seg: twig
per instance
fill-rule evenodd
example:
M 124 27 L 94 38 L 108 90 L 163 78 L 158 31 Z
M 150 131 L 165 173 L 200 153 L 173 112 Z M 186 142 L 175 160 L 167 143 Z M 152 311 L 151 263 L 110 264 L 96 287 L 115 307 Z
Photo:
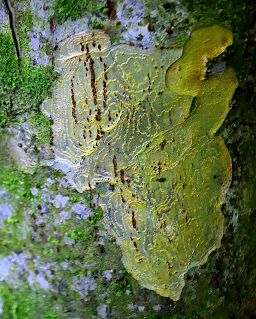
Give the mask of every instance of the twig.
M 16 50 L 16 52 L 19 62 L 21 57 L 21 52 L 19 39 L 15 22 L 15 13 L 10 1 L 11 0 L 4 0 L 5 5 L 7 9 L 9 16 L 10 23 L 10 27 L 12 32 L 12 35 L 14 42 Z

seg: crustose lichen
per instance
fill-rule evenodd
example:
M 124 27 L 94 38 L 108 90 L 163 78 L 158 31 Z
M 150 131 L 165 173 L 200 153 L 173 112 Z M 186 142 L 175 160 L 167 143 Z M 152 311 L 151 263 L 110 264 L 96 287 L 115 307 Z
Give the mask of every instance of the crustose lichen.
M 138 48 L 125 45 L 110 47 L 109 36 L 99 31 L 78 34 L 64 44 L 58 51 L 55 58 L 56 66 L 63 76 L 63 81 L 55 89 L 53 98 L 44 104 L 44 110 L 51 114 L 54 121 L 53 132 L 57 160 L 72 168 L 69 176 L 77 190 L 93 189 L 98 182 L 110 182 L 110 193 L 100 199 L 105 208 L 105 219 L 108 229 L 116 238 L 122 249 L 124 265 L 142 285 L 174 300 L 178 300 L 184 284 L 184 273 L 193 266 L 205 263 L 210 252 L 220 246 L 224 222 L 220 207 L 231 180 L 231 160 L 223 139 L 214 135 L 223 122 L 230 107 L 230 101 L 237 86 L 237 79 L 232 68 L 206 78 L 205 69 L 207 60 L 222 53 L 226 47 L 232 44 L 232 32 L 228 29 L 215 25 L 193 31 L 183 50 L 166 50 L 154 49 L 146 51 Z M 196 96 L 195 110 L 190 113 L 191 103 Z

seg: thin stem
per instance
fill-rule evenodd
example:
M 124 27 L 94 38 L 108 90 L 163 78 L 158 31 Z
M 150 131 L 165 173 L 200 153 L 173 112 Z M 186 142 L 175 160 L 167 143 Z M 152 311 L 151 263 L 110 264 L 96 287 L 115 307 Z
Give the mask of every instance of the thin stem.
M 20 63 L 21 56 L 21 52 L 19 39 L 17 30 L 15 22 L 15 13 L 10 1 L 11 0 L 4 0 L 5 5 L 7 9 L 9 16 L 10 23 L 10 27 L 12 32 L 12 35 L 14 42 L 16 50 L 16 53 L 19 61 Z

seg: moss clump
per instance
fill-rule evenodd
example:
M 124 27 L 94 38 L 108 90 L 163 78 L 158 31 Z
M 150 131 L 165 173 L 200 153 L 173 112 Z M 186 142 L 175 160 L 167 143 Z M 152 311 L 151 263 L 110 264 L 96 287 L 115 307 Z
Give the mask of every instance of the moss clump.
M 0 128 L 6 127 L 11 123 L 17 121 L 17 117 L 23 115 L 30 115 L 34 112 L 37 118 L 42 119 L 40 111 L 40 105 L 45 98 L 51 95 L 49 90 L 57 76 L 57 72 L 55 72 L 53 66 L 32 67 L 28 51 L 29 47 L 27 41 L 21 40 L 24 53 L 20 62 L 15 53 L 14 42 L 10 31 L 7 27 L 4 32 L 0 32 L 0 58 L 1 56 L 0 71 Z
M 23 248 L 25 241 L 22 235 L 21 227 L 24 227 L 27 222 L 24 217 L 24 212 L 29 205 L 41 197 L 42 191 L 40 190 L 46 179 L 40 170 L 35 170 L 33 174 L 21 172 L 17 167 L 10 165 L 7 167 L 0 166 L 0 184 L 8 194 L 7 201 L 11 203 L 13 207 L 13 212 L 11 217 L 3 221 L 4 226 L 0 228 L 0 235 L 1 241 L 0 256 L 8 255 L 12 251 L 17 251 Z M 30 190 L 34 187 L 39 190 L 37 195 L 33 195 Z M 2 202 L 2 199 L 0 199 L 0 206 Z
M 0 293 L 3 300 L 3 306 L 2 304 L 3 312 L 1 318 L 6 319 L 36 319 L 34 318 L 43 319 L 58 319 L 69 318 L 70 312 L 68 309 L 70 303 L 70 298 L 75 299 L 73 292 L 69 292 L 69 296 L 63 296 L 59 299 L 59 295 L 48 291 L 38 287 L 37 286 L 36 290 L 29 286 L 27 282 L 24 282 L 23 285 L 18 288 L 12 285 L 2 284 L 0 288 Z M 34 298 L 36 294 L 37 298 Z
M 103 27 L 103 21 L 99 18 L 93 18 L 93 20 L 91 24 L 88 26 L 92 28 L 97 28 L 102 29 Z
M 108 10 L 105 5 L 105 2 L 103 2 L 92 0 L 59 0 L 55 0 L 54 5 L 54 15 L 53 17 L 57 23 L 62 23 L 64 22 L 69 18 L 73 20 L 80 17 L 84 15 L 88 12 L 101 12 L 105 14 L 109 11 Z

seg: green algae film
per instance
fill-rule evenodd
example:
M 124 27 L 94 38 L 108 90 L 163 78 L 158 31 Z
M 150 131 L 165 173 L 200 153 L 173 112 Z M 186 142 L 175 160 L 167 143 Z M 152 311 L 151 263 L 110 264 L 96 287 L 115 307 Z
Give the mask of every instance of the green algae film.
M 44 110 L 52 115 L 54 121 L 53 134 L 57 158 L 74 167 L 73 180 L 75 187 L 80 191 L 94 188 L 98 182 L 110 182 L 110 193 L 101 199 L 101 204 L 105 206 L 105 220 L 109 231 L 117 240 L 122 250 L 124 265 L 142 285 L 174 300 L 178 300 L 184 284 L 184 273 L 193 266 L 205 263 L 210 252 L 220 246 L 224 223 L 224 218 L 219 210 L 231 180 L 231 160 L 223 139 L 214 135 L 223 122 L 230 108 L 230 102 L 237 85 L 237 80 L 233 69 L 228 69 L 220 74 L 205 77 L 206 60 L 223 52 L 226 46 L 232 44 L 232 32 L 228 29 L 214 25 L 195 30 L 185 45 L 182 56 L 180 50 L 145 50 L 125 45 L 110 47 L 110 41 L 105 33 L 99 31 L 78 34 L 63 44 L 56 56 L 56 66 L 63 76 L 63 81 L 54 89 L 53 98 L 44 104 Z M 192 99 L 197 97 L 195 110 L 189 115 Z M 204 45 L 198 45 L 202 38 Z

